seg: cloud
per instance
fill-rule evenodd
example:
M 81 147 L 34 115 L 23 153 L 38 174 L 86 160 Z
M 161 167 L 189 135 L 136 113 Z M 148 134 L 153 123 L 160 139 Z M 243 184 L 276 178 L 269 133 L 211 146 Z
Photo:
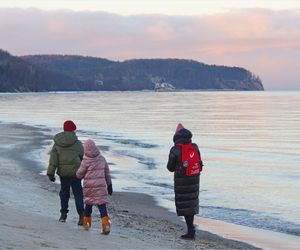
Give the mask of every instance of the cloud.
M 124 16 L 102 12 L 74 11 L 63 10 L 55 11 L 45 11 L 34 9 L 0 8 L 0 47 L 16 55 L 35 54 L 71 54 L 97 56 L 115 60 L 123 60 L 133 58 L 181 58 L 192 59 L 211 64 L 219 64 L 245 67 L 261 77 L 267 89 L 278 88 L 300 88 L 300 80 L 297 73 L 300 63 L 295 58 L 300 58 L 300 10 L 275 11 L 260 9 L 235 10 L 230 12 L 209 15 L 179 16 L 153 15 L 140 15 Z M 282 84 L 288 82 L 288 86 Z

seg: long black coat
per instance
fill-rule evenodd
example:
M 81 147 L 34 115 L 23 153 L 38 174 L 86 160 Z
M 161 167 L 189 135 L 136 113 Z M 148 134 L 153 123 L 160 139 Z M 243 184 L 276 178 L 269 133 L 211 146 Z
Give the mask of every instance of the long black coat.
M 196 176 L 186 176 L 183 172 L 179 170 L 182 165 L 181 156 L 181 147 L 175 144 L 186 144 L 191 143 L 192 133 L 184 128 L 175 133 L 173 139 L 174 145 L 171 149 L 169 154 L 169 158 L 167 168 L 170 172 L 174 172 L 174 185 L 175 199 L 176 211 L 178 216 L 194 215 L 199 213 L 199 187 L 200 175 Z M 197 145 L 194 142 L 193 145 L 196 149 L 200 156 L 200 152 Z

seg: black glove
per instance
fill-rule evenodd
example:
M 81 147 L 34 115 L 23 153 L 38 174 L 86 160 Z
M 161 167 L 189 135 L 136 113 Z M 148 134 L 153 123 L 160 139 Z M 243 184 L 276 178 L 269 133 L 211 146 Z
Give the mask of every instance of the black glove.
M 109 195 L 112 195 L 113 191 L 112 184 L 111 184 L 107 186 L 107 190 Z
M 48 177 L 51 182 L 55 182 L 55 178 L 56 177 L 52 176 L 49 175 Z

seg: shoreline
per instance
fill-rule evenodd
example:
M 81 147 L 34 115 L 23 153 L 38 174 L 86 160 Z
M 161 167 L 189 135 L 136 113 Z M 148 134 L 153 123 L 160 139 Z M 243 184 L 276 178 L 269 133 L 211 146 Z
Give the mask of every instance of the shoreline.
M 300 237 L 294 235 L 271 231 L 266 230 L 257 228 L 253 228 L 246 226 L 239 225 L 211 219 L 200 217 L 195 218 L 195 223 L 200 223 L 203 229 L 212 232 L 216 233 L 218 235 L 222 235 L 223 237 L 233 239 L 238 241 L 247 242 L 252 245 L 258 247 L 265 249 L 278 250 L 284 249 L 287 250 L 299 249 L 300 241 Z
M 178 218 L 175 213 L 157 205 L 153 197 L 145 194 L 122 192 L 114 192 L 110 198 L 111 202 L 107 207 L 112 221 L 112 230 L 110 236 L 102 236 L 98 220 L 99 212 L 94 209 L 93 216 L 93 224 L 90 232 L 86 232 L 76 225 L 77 218 L 73 197 L 69 201 L 70 208 L 67 223 L 63 224 L 57 222 L 59 215 L 59 185 L 51 183 L 46 176 L 39 174 L 44 168 L 35 160 L 39 157 L 30 158 L 30 152 L 41 149 L 49 144 L 49 137 L 44 133 L 51 130 L 16 124 L 0 123 L 0 136 L 2 143 L 0 147 L 1 173 L 0 179 L 2 183 L 1 192 L 2 196 L 0 206 L 3 211 L 0 216 L 1 220 L 0 229 L 0 245 L 5 248 L 29 248 L 33 249 L 48 248 L 98 248 L 100 243 L 103 247 L 118 249 L 135 249 L 139 248 L 154 249 L 256 249 L 245 243 L 224 238 L 214 234 L 197 229 L 197 236 L 195 241 L 180 240 L 180 236 L 185 230 L 185 223 Z

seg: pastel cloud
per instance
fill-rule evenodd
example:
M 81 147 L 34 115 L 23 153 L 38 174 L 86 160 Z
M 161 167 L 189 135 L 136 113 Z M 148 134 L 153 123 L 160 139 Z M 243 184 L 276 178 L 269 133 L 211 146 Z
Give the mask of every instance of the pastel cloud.
M 137 15 L 133 16 L 123 16 L 102 12 L 46 11 L 35 9 L 28 9 L 0 8 L 0 47 L 16 55 L 35 54 L 74 54 L 96 56 L 117 60 L 123 60 L 131 58 L 181 58 L 192 59 L 211 64 L 233 65 L 245 67 L 261 77 L 267 89 L 278 88 L 300 89 L 300 80 L 298 76 L 300 52 L 300 10 L 275 11 L 260 9 L 237 10 L 226 13 L 196 16 Z

